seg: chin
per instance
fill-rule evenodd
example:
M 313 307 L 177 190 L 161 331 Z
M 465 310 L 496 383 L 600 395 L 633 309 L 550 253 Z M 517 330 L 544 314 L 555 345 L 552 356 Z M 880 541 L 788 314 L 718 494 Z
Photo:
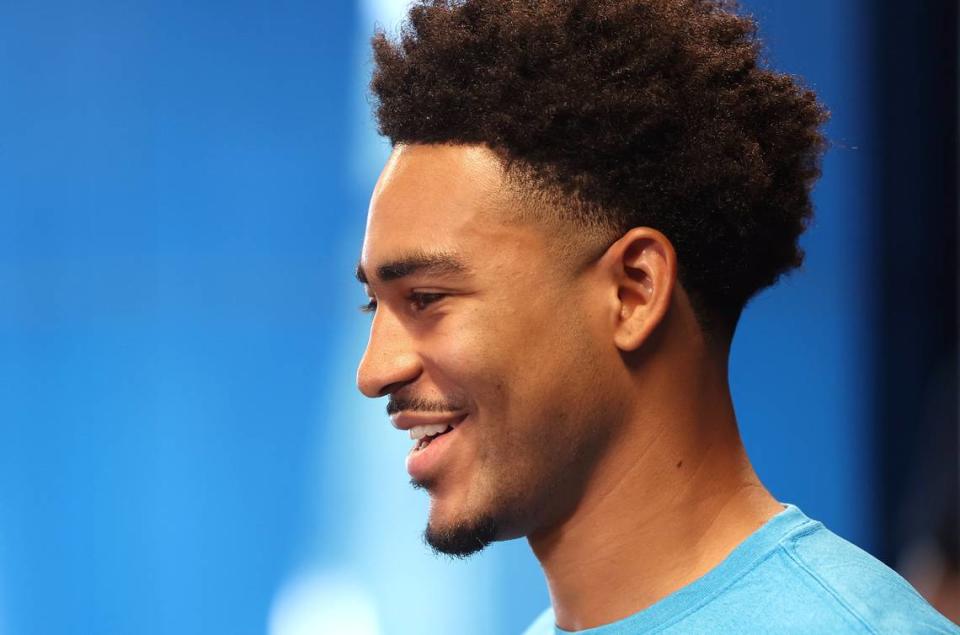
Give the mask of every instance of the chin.
M 459 519 L 450 523 L 439 523 L 431 519 L 423 535 L 424 542 L 436 553 L 459 558 L 465 558 L 479 552 L 499 538 L 497 524 L 492 515 L 483 514 L 473 518 Z

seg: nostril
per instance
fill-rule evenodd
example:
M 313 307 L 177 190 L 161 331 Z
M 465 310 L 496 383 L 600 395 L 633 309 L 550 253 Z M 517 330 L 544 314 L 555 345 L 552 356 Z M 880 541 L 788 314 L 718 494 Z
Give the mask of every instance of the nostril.
M 415 370 L 411 372 L 402 372 L 402 379 L 396 379 L 398 372 L 391 372 L 389 376 L 384 377 L 385 373 L 378 374 L 370 372 L 361 364 L 357 377 L 357 386 L 359 391 L 368 398 L 382 398 L 398 391 L 416 380 L 419 376 L 419 372 Z
M 400 390 L 404 387 L 412 382 L 412 380 L 406 380 L 404 381 L 395 382 L 383 387 L 376 395 L 378 397 L 384 397 L 394 393 Z

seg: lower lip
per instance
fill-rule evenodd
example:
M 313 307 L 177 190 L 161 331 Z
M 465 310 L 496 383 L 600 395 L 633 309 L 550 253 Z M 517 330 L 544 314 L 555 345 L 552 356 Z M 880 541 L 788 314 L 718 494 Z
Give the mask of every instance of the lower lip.
M 456 423 L 455 428 L 446 433 L 434 438 L 425 449 L 419 451 L 412 449 L 406 458 L 406 468 L 410 476 L 416 481 L 424 481 L 435 473 L 452 440 L 458 433 L 459 427 L 466 422 L 466 415 Z

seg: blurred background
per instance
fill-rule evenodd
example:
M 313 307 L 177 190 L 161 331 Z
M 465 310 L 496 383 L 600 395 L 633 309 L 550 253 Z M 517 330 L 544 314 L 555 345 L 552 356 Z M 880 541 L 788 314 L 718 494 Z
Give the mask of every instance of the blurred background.
M 363 295 L 353 278 L 370 190 L 390 147 L 376 133 L 366 89 L 370 71 L 369 38 L 376 22 L 392 31 L 403 17 L 406 1 L 73 2 L 0 0 L 0 634 L 360 634 L 518 633 L 549 603 L 544 582 L 524 540 L 501 543 L 465 562 L 434 558 L 420 540 L 427 509 L 426 494 L 410 489 L 403 465 L 409 443 L 389 427 L 382 402 L 365 402 L 353 381 L 369 322 L 355 310 Z M 833 112 L 823 178 L 815 191 L 817 219 L 804 237 L 806 266 L 748 306 L 733 347 L 730 377 L 744 438 L 759 473 L 774 493 L 901 571 L 944 612 L 958 619 L 957 229 L 957 8 L 954 1 L 904 3 L 891 0 L 747 0 L 743 6 L 758 17 L 772 66 L 802 76 Z

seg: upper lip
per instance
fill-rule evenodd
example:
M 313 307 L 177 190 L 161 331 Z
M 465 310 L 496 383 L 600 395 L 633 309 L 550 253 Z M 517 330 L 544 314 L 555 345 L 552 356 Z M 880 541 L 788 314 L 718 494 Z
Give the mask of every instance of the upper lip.
M 450 413 L 418 412 L 407 411 L 394 414 L 390 416 L 393 426 L 398 429 L 403 430 L 408 430 L 416 426 L 438 424 L 449 424 L 454 425 L 465 419 L 468 413 Z

